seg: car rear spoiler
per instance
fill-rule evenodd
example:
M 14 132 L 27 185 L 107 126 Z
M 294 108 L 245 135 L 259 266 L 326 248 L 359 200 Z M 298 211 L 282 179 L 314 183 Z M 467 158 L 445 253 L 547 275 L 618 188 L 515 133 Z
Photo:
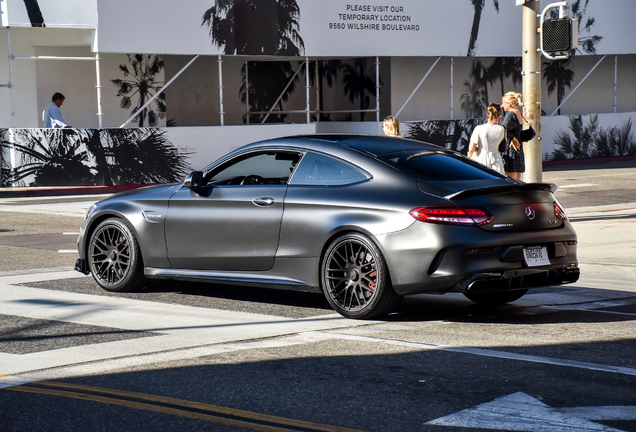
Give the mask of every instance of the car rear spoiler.
M 461 199 L 476 196 L 508 192 L 539 190 L 549 191 L 555 194 L 559 187 L 559 186 L 553 183 L 524 183 L 522 184 L 518 184 L 498 186 L 488 187 L 484 188 L 468 189 L 445 196 L 446 199 Z

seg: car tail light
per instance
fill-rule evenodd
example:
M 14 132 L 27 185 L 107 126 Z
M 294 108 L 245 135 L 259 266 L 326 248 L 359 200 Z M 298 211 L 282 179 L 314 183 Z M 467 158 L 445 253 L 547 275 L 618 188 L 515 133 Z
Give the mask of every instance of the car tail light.
M 567 215 L 565 211 L 558 202 L 555 201 L 554 204 L 554 208 L 555 214 L 558 218 L 562 220 L 566 220 L 568 219 Z
M 419 221 L 431 223 L 470 226 L 483 225 L 491 222 L 495 219 L 486 209 L 480 208 L 439 207 L 419 207 L 410 211 L 411 216 Z

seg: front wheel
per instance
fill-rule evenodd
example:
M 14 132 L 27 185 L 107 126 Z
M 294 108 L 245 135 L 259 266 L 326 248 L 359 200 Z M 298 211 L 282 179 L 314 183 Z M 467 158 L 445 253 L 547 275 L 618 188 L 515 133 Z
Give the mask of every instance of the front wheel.
M 517 300 L 527 293 L 528 289 L 517 290 L 496 292 L 484 292 L 472 293 L 468 292 L 463 294 L 470 300 L 478 304 L 485 305 L 499 305 L 515 301 Z
M 399 303 L 402 297 L 396 294 L 391 285 L 385 260 L 376 245 L 367 237 L 361 234 L 351 233 L 341 236 L 332 242 L 324 256 L 321 266 L 321 283 L 323 291 L 332 308 L 342 315 L 348 318 L 373 318 L 387 313 Z
M 100 223 L 93 233 L 90 239 L 87 253 L 88 267 L 95 281 L 105 290 L 116 292 L 124 292 L 131 291 L 139 287 L 144 280 L 143 271 L 143 265 L 138 243 L 127 223 L 117 218 L 110 218 Z

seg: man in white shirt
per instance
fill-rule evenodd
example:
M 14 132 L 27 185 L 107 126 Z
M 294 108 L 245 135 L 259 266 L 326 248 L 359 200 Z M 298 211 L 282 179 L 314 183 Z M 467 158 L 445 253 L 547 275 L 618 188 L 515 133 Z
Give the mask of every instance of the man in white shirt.
M 53 96 L 52 100 L 49 104 L 44 110 L 42 115 L 43 117 L 44 128 L 65 128 L 70 127 L 64 121 L 62 117 L 61 112 L 59 108 L 63 103 L 65 99 L 64 95 L 56 92 Z

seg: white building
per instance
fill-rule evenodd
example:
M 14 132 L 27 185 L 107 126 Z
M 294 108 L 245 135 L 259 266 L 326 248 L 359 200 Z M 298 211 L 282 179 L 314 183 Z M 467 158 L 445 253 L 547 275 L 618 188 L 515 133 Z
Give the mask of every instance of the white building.
M 509 71 L 498 72 L 501 59 L 520 58 L 522 49 L 522 8 L 512 0 L 483 1 L 483 8 L 469 0 L 366 0 L 360 3 L 341 0 L 237 0 L 225 11 L 213 0 L 0 0 L 0 129 L 42 128 L 41 112 L 57 91 L 67 96 L 61 111 L 67 123 L 77 128 L 139 127 L 139 117 L 128 123 L 135 108 L 165 86 L 165 111 L 154 102 L 148 106 L 156 115 L 157 127 L 167 127 L 171 141 L 180 149 L 198 155 L 190 163 L 198 169 L 229 149 L 260 138 L 320 131 L 358 131 L 378 133 L 378 121 L 391 113 L 416 128 L 428 120 L 454 120 L 482 117 L 474 102 L 498 102 L 505 91 L 522 91 L 519 64 Z M 636 31 L 630 20 L 636 13 L 634 0 L 569 0 L 580 19 L 580 45 L 576 54 L 558 67 L 546 59 L 543 67 L 557 70 L 543 73 L 541 98 L 544 159 L 551 159 L 558 133 L 568 129 L 569 116 L 583 115 L 584 123 L 596 114 L 604 131 L 630 124 L 636 108 Z M 142 62 L 161 60 L 147 75 L 134 71 L 137 53 Z M 275 111 L 267 118 L 268 126 L 257 127 L 270 109 Z M 147 127 L 152 114 L 146 114 L 142 126 Z M 244 81 L 249 82 L 250 94 L 244 94 Z M 151 80 L 155 88 L 142 89 Z M 333 74 L 323 75 L 329 65 Z

